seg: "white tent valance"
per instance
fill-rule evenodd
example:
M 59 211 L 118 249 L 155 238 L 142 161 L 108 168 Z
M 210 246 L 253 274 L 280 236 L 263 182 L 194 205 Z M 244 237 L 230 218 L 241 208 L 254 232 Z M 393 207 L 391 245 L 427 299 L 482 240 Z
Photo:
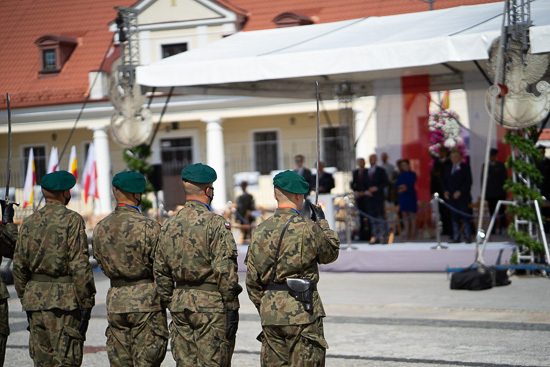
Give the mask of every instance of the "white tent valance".
M 390 77 L 428 73 L 434 75 L 474 69 L 472 61 L 488 59 L 488 49 L 492 41 L 500 35 L 504 3 L 491 3 L 424 12 L 381 17 L 371 17 L 324 24 L 246 32 L 241 32 L 198 49 L 176 55 L 137 69 L 137 82 L 145 86 L 168 87 L 214 86 L 222 84 L 267 81 L 293 80 L 297 78 L 318 77 L 336 80 L 349 79 L 371 80 Z M 550 52 L 550 0 L 533 0 L 531 4 L 531 16 L 533 25 L 530 29 L 530 41 L 533 52 L 542 53 Z

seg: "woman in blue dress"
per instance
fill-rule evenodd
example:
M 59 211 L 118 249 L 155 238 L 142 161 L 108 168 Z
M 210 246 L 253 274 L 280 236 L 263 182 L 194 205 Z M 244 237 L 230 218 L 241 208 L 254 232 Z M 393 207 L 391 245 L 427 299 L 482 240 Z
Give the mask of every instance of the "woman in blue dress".
M 417 195 L 415 185 L 417 178 L 416 173 L 410 170 L 410 163 L 408 159 L 403 159 L 399 162 L 398 167 L 400 172 L 397 178 L 396 185 L 398 196 L 399 209 L 401 218 L 405 219 L 403 223 L 407 241 L 416 239 L 416 221 L 414 215 L 417 211 Z

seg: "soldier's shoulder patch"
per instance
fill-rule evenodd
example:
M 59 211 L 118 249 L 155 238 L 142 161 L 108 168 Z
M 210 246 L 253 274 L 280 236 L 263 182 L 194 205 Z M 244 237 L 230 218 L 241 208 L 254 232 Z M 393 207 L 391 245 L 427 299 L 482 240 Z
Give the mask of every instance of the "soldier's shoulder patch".
M 225 222 L 224 224 L 227 229 L 231 229 L 231 224 L 229 222 Z

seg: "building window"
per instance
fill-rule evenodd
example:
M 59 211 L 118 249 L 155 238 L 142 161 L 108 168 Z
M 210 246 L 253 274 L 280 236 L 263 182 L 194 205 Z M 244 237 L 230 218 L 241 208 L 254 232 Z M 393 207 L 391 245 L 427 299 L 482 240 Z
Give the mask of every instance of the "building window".
M 348 137 L 348 130 L 347 126 L 340 126 L 336 127 L 330 127 L 322 129 L 322 140 L 323 148 L 322 150 L 323 154 L 322 156 L 326 167 L 336 167 L 340 170 L 344 170 L 349 169 L 349 161 L 350 157 L 349 150 L 350 152 Z
M 278 28 L 298 26 L 305 25 L 309 25 L 314 23 L 313 19 L 309 16 L 292 12 L 283 12 L 275 17 L 272 21 L 276 24 Z
M 57 69 L 56 57 L 56 53 L 55 50 L 50 49 L 48 50 L 43 50 L 43 65 L 44 65 L 43 69 L 46 70 L 53 70 Z
M 31 147 L 33 150 L 35 166 L 35 172 L 37 185 L 40 185 L 41 179 L 46 173 L 46 150 L 45 146 L 30 146 L 24 148 L 23 152 L 24 158 L 24 165 L 21 171 L 23 173 L 22 182 L 24 182 L 27 170 L 30 151 Z
M 193 163 L 193 154 L 192 137 L 183 137 L 185 138 L 165 139 L 161 139 L 161 149 L 162 169 L 163 175 L 181 175 L 181 170 L 187 166 Z
M 254 132 L 253 137 L 255 170 L 260 172 L 260 174 L 268 174 L 272 171 L 278 169 L 278 135 L 276 131 L 264 131 L 262 132 Z
M 34 43 L 38 46 L 41 59 L 41 66 L 40 73 L 46 74 L 49 73 L 59 73 L 67 61 L 78 44 L 77 39 L 73 38 L 55 35 L 46 35 L 37 39 Z
M 166 58 L 177 54 L 185 52 L 189 49 L 187 43 L 179 43 L 177 44 L 172 44 L 162 45 L 162 58 Z
M 180 137 L 176 138 L 161 139 L 160 144 L 161 158 L 162 162 L 160 170 L 162 174 L 162 189 L 164 193 L 164 205 L 167 210 L 174 210 L 180 205 L 184 203 L 181 176 L 182 169 L 193 163 L 193 137 Z

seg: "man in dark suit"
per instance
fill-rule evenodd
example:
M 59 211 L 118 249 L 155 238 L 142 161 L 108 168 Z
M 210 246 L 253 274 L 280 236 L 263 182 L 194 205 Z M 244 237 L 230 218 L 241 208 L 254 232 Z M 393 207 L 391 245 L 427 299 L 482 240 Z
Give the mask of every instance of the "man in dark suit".
M 453 149 L 450 154 L 452 165 L 451 169 L 445 172 L 442 183 L 444 192 L 444 199 L 453 207 L 457 210 L 464 213 L 469 213 L 470 210 L 469 205 L 471 202 L 471 196 L 470 192 L 472 183 L 472 178 L 470 166 L 462 161 L 462 153 L 457 149 Z M 464 225 L 464 239 L 466 243 L 471 243 L 472 224 L 470 220 L 467 216 L 451 211 L 451 219 L 453 230 L 451 242 L 456 243 L 461 242 L 460 233 L 460 219 Z
M 384 210 L 384 189 L 388 184 L 388 180 L 385 169 L 376 165 L 377 157 L 374 153 L 369 156 L 370 168 L 364 172 L 362 172 L 367 174 L 362 176 L 364 191 L 356 190 L 356 197 L 364 198 L 366 211 L 369 216 L 383 220 L 385 219 Z M 374 237 L 374 243 L 387 243 L 387 228 L 385 222 L 371 221 L 372 223 L 371 230 Z
M 498 201 L 506 199 L 507 193 L 503 186 L 504 186 L 505 182 L 508 177 L 508 175 L 505 164 L 497 160 L 498 149 L 491 148 L 490 153 L 490 160 L 488 170 L 487 183 L 485 195 L 488 205 L 489 212 L 492 218 L 495 211 Z M 495 222 L 495 227 L 498 223 L 499 231 L 501 233 L 506 231 L 506 219 L 504 215 L 505 211 L 505 206 L 501 205 L 499 212 L 499 217 L 497 222 Z M 481 182 L 483 182 L 484 163 L 483 163 L 481 174 Z
M 368 189 L 367 182 L 368 171 L 365 168 L 365 160 L 362 158 L 358 158 L 356 161 L 358 168 L 352 172 L 352 178 L 351 187 L 354 192 L 357 207 L 361 212 L 367 213 L 367 198 L 363 193 Z M 371 231 L 367 218 L 360 216 L 360 224 L 359 241 L 370 241 L 371 235 Z
M 327 172 L 324 171 L 324 162 L 320 161 L 319 164 L 319 194 L 329 194 L 331 191 L 335 186 L 335 184 L 334 179 L 331 173 Z M 317 175 L 313 175 L 313 180 L 314 186 L 316 183 Z
M 451 170 L 452 166 L 449 156 L 449 150 L 443 146 L 439 150 L 439 158 L 434 160 L 430 175 L 431 180 L 430 183 L 430 192 L 432 196 L 437 192 L 441 198 L 443 195 L 443 191 L 442 184 L 445 173 L 446 172 Z M 452 235 L 452 226 L 450 216 L 450 212 L 447 207 L 440 203 L 439 206 L 440 219 L 442 223 L 442 234 L 447 235 Z

